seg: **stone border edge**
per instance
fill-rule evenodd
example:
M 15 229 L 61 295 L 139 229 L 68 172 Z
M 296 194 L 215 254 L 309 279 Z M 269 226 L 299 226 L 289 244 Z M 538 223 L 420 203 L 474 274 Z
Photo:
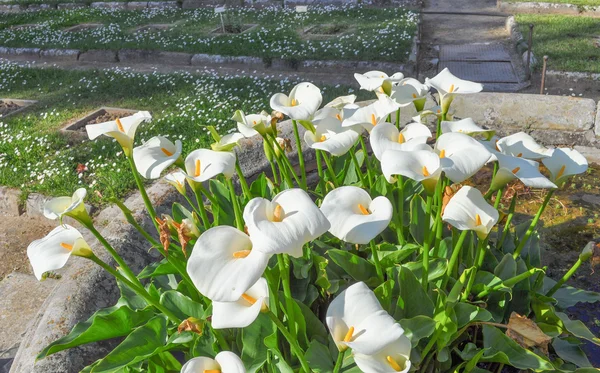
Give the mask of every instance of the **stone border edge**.
M 497 7 L 500 11 L 508 13 L 524 13 L 570 15 L 580 15 L 600 18 L 600 6 L 589 6 L 564 3 L 532 2 L 508 2 L 504 0 L 497 0 Z

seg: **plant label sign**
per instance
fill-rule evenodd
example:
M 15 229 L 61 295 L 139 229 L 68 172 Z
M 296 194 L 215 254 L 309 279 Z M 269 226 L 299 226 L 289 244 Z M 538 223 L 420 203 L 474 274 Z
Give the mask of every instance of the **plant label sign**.
M 308 10 L 308 6 L 304 5 L 303 6 L 297 5 L 296 8 L 296 12 L 299 13 L 306 13 Z
M 225 13 L 224 12 L 226 11 L 226 7 L 224 6 L 219 6 L 221 7 L 216 7 L 214 8 L 215 14 Z

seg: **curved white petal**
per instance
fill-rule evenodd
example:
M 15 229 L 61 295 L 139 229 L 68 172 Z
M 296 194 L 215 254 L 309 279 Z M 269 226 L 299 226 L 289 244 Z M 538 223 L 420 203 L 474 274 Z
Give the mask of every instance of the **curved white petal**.
M 431 133 L 427 127 L 421 124 L 415 123 L 408 124 L 401 132 L 391 123 L 381 123 L 374 127 L 369 137 L 370 143 L 376 158 L 381 161 L 383 153 L 387 150 L 410 150 L 425 149 L 419 145 L 425 144 Z
M 259 114 L 255 114 L 245 115 L 243 111 L 237 110 L 234 115 L 231 119 L 236 121 L 239 132 L 246 137 L 251 137 L 264 132 L 267 126 L 270 126 L 271 120 L 271 116 L 267 113 L 263 111 Z
M 430 179 L 437 180 L 442 171 L 440 159 L 437 153 L 429 150 L 404 151 L 398 150 L 387 150 L 382 154 L 381 165 L 383 174 L 390 183 L 394 181 L 394 175 L 401 175 L 417 181 L 422 181 Z
M 490 159 L 491 155 L 485 146 L 468 135 L 456 132 L 451 132 L 441 135 L 435 145 L 435 149 L 441 158 L 442 169 L 446 173 L 447 177 L 455 183 L 460 183 L 469 178 L 479 171 Z
M 387 227 L 392 218 L 393 210 L 391 203 L 386 197 L 381 196 L 372 200 L 368 193 L 364 190 L 360 188 L 351 186 L 344 186 L 335 189 L 326 195 L 321 206 L 321 210 L 331 225 L 329 232 L 338 238 L 349 243 L 360 244 L 367 244 Z M 366 216 L 360 206 L 368 212 Z
M 295 86 L 291 91 L 289 97 L 281 93 L 276 94 L 271 97 L 270 104 L 273 110 L 279 111 L 287 115 L 292 119 L 297 120 L 309 120 L 316 113 L 322 102 L 322 96 L 319 88 L 313 84 L 308 82 L 303 82 Z
M 437 90 L 440 95 L 445 95 L 449 93 L 456 94 L 464 94 L 477 93 L 482 91 L 483 85 L 473 82 L 461 79 L 455 76 L 446 68 L 445 68 L 433 78 L 426 78 L 425 84 Z
M 60 225 L 54 229 L 43 238 L 31 242 L 27 249 L 27 255 L 33 268 L 34 275 L 40 281 L 44 272 L 62 268 L 65 265 L 72 253 L 73 248 L 75 247 L 78 240 L 83 240 L 81 233 L 76 229 L 66 224 Z
M 198 182 L 203 182 L 221 174 L 228 178 L 231 178 L 235 171 L 236 156 L 233 152 L 223 151 L 215 151 L 207 149 L 199 149 L 192 152 L 186 157 L 185 162 L 186 174 L 189 179 Z
M 186 362 L 181 369 L 181 373 L 203 373 L 207 370 L 220 370 L 220 365 L 214 360 L 210 358 L 206 357 L 195 357 Z
M 246 370 L 242 361 L 237 355 L 231 352 L 227 351 L 223 351 L 219 353 L 215 356 L 216 362 L 220 365 L 221 369 L 221 373 L 246 373 Z
M 355 337 L 345 344 L 357 353 L 371 355 L 382 349 L 391 342 L 403 335 L 404 331 L 398 322 L 384 310 L 380 310 L 363 319 L 361 323 L 356 324 L 354 332 Z
M 263 307 L 268 307 L 269 299 L 269 295 L 268 284 L 264 278 L 260 278 L 256 283 L 245 292 L 246 298 L 242 297 L 236 301 L 232 302 L 223 302 L 213 301 L 212 305 L 213 309 L 212 322 L 212 327 L 216 329 L 231 328 L 243 328 L 251 324 L 257 318 Z
M 219 142 L 219 144 L 223 146 L 226 145 L 237 143 L 246 136 L 239 132 L 235 132 L 223 136 Z
M 245 207 L 243 216 L 248 228 L 248 232 L 252 238 L 256 249 L 270 255 L 277 253 L 287 253 L 295 257 L 303 256 L 302 246 L 306 243 L 317 238 L 326 232 L 330 226 L 329 222 L 307 193 L 300 189 L 288 189 L 275 196 L 272 201 L 262 198 L 253 198 Z
M 152 138 L 142 145 L 133 149 L 133 156 L 136 167 L 139 173 L 147 179 L 157 179 L 163 171 L 177 161 L 182 151 L 182 145 L 180 140 L 176 140 L 175 144 L 166 138 L 161 136 L 157 136 Z
M 588 167 L 588 163 L 585 157 L 576 150 L 569 148 L 558 148 L 552 150 L 549 158 L 544 158 L 542 161 L 544 165 L 548 168 L 552 176 L 552 180 L 557 184 L 561 184 L 567 177 L 580 174 L 586 171 Z
M 397 111 L 400 107 L 398 104 L 388 97 L 384 95 L 374 102 L 373 103 L 363 107 L 353 108 L 355 107 L 348 108 L 344 108 L 344 119 L 341 126 L 346 127 L 358 125 L 363 126 L 370 133 L 374 126 L 385 121 L 389 115 Z
M 45 203 L 43 211 L 45 217 L 52 220 L 55 220 L 66 214 L 76 216 L 80 214 L 87 214 L 85 209 L 84 200 L 87 194 L 86 188 L 78 188 L 71 197 L 57 197 Z
M 467 135 L 472 136 L 480 134 L 487 140 L 491 139 L 494 135 L 496 131 L 484 129 L 480 127 L 470 118 L 466 118 L 461 120 L 455 121 L 442 121 L 441 123 L 442 133 L 455 132 L 463 133 Z
M 411 103 L 416 100 L 423 99 L 426 95 L 429 89 L 429 87 L 421 83 L 417 80 L 413 78 L 405 78 L 398 82 L 398 85 L 394 86 L 391 93 L 390 97 L 400 105 L 405 106 Z
M 475 188 L 468 186 L 463 186 L 457 193 L 453 195 L 446 207 L 442 216 L 442 220 L 460 230 L 472 230 L 482 237 L 486 237 L 497 222 L 499 217 L 498 211 L 485 200 L 480 191 Z
M 367 355 L 358 353 L 354 354 L 354 361 L 363 373 L 404 373 L 409 371 L 411 367 L 410 357 L 411 347 L 410 341 L 405 335 L 399 336 L 399 338 L 383 348 L 383 349 L 372 355 Z M 398 367 L 393 367 L 388 359 L 391 359 Z M 396 369 L 400 367 L 400 370 Z
M 332 107 L 338 109 L 342 109 L 345 105 L 354 103 L 357 97 L 358 96 L 351 94 L 353 95 L 341 96 L 340 96 L 336 98 L 330 102 L 325 105 L 325 107 Z
M 539 166 L 538 162 L 532 161 L 527 159 L 514 157 L 498 153 L 495 156 L 499 163 L 498 171 L 492 181 L 491 187 L 494 191 L 503 187 L 511 181 L 517 178 L 526 186 L 534 188 L 556 188 L 556 185 L 539 172 Z
M 380 88 L 385 80 L 389 76 L 385 73 L 377 70 L 373 70 L 363 74 L 355 73 L 354 76 L 359 84 L 361 89 L 369 91 L 374 91 Z
M 86 125 L 86 131 L 90 139 L 93 140 L 101 135 L 106 135 L 115 138 L 125 148 L 131 148 L 133 144 L 134 139 L 137 128 L 143 122 L 151 120 L 152 118 L 149 112 L 145 111 L 141 111 L 130 116 L 124 117 L 119 120 L 121 126 L 118 125 L 116 120 L 97 124 Z
M 496 144 L 499 150 L 504 154 L 534 160 L 545 158 L 549 156 L 551 152 L 549 149 L 539 144 L 529 135 L 523 132 L 520 132 L 500 139 Z
M 269 256 L 256 249 L 248 236 L 235 228 L 227 226 L 219 226 L 210 229 L 203 233 L 197 241 L 187 264 L 187 271 L 197 289 L 204 295 L 213 301 L 230 302 L 237 301 L 262 275 L 267 265 Z M 250 253 L 245 257 L 234 257 L 234 253 L 247 251 Z
M 176 188 L 181 194 L 185 194 L 186 187 L 186 183 L 185 182 L 187 178 L 185 173 L 183 171 L 179 170 L 166 175 L 165 174 L 164 180 L 168 183 Z

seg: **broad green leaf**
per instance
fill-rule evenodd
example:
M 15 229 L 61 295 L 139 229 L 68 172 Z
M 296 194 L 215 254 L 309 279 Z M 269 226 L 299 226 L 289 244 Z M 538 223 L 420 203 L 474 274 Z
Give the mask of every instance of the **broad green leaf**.
M 491 273 L 483 271 L 478 271 L 475 277 L 475 281 L 471 291 L 475 294 L 477 294 L 485 290 L 490 290 L 496 287 L 500 288 L 496 291 L 511 293 L 511 288 L 504 286 L 502 280 Z
M 389 190 L 387 189 L 391 186 L 389 184 L 383 175 L 379 175 L 376 180 L 373 187 L 374 187 L 372 191 L 372 197 L 374 198 L 378 196 L 385 196 L 387 195 Z
M 417 346 L 417 345 L 422 338 L 426 338 L 432 335 L 435 329 L 435 322 L 432 318 L 425 316 L 416 316 L 409 319 L 403 319 L 399 321 L 400 324 L 405 331 L 405 335 L 410 339 L 413 346 Z
M 268 350 L 264 343 L 264 339 L 275 332 L 274 324 L 266 317 L 258 317 L 254 322 L 247 327 L 242 329 L 242 351 L 241 358 L 245 365 L 248 373 L 253 373 L 259 371 L 263 366 L 267 360 Z
M 325 258 L 313 252 L 313 258 L 314 266 L 316 269 L 316 279 L 314 280 L 314 284 L 320 287 L 323 291 L 327 291 L 331 286 L 326 269 L 329 261 Z
M 429 265 L 428 280 L 430 282 L 434 281 L 442 277 L 446 273 L 448 261 L 443 258 L 434 258 L 429 261 Z M 423 268 L 423 261 L 419 261 L 415 262 L 410 262 L 401 265 L 411 270 L 417 279 L 421 280 L 422 276 Z
M 177 272 L 176 268 L 170 263 L 165 259 L 160 260 L 162 261 L 154 262 L 147 266 L 136 276 L 140 279 L 144 279 L 163 275 L 172 274 L 176 274 Z
M 517 264 L 513 256 L 509 254 L 505 254 L 501 261 L 499 263 L 494 270 L 494 275 L 504 281 L 517 275 Z
M 235 217 L 232 204 L 230 200 L 229 191 L 228 187 L 224 184 L 217 180 L 211 179 L 209 182 L 210 191 L 218 203 L 219 205 L 217 209 L 213 206 L 214 211 L 218 210 L 219 222 L 222 225 L 233 225 Z
M 201 304 L 194 301 L 175 290 L 170 290 L 162 293 L 160 300 L 160 304 L 164 306 L 175 314 L 179 318 L 182 320 L 192 317 L 202 319 L 204 314 L 204 308 Z
M 192 212 L 190 211 L 182 205 L 180 203 L 174 202 L 172 206 L 172 212 L 173 218 L 176 222 L 181 223 L 183 219 L 191 219 L 189 220 L 193 222 L 196 220 L 194 220 Z
M 271 199 L 270 187 L 266 175 L 262 173 L 254 180 L 250 186 L 250 191 L 253 197 L 260 197 L 268 199 Z
M 453 307 L 454 303 L 448 302 L 444 293 L 440 292 L 438 295 L 436 309 L 439 310 L 434 316 L 433 318 L 436 323 L 437 346 L 439 350 L 447 346 L 457 331 L 457 318 Z
M 557 355 L 562 359 L 570 362 L 575 364 L 580 367 L 592 367 L 586 355 L 577 344 L 570 343 L 567 339 L 555 338 L 552 343 L 552 345 Z
M 317 373 L 328 373 L 333 371 L 334 363 L 329 350 L 328 347 L 316 341 L 312 341 L 305 355 L 307 361 L 311 369 L 312 370 Z
M 556 312 L 556 316 L 558 316 L 562 322 L 566 330 L 578 338 L 582 338 L 587 340 L 597 345 L 600 345 L 600 339 L 593 335 L 585 325 L 584 323 L 579 320 L 570 320 L 567 315 L 561 312 Z
M 40 359 L 60 351 L 88 343 L 124 336 L 128 334 L 135 328 L 144 323 L 155 315 L 152 309 L 133 310 L 129 306 L 118 303 L 115 306 L 97 311 L 88 320 L 76 324 L 69 334 L 53 342 L 41 351 L 35 359 Z
M 571 307 L 580 302 L 594 303 L 600 301 L 600 293 L 579 289 L 569 286 L 563 285 L 552 297 L 558 301 L 558 308 L 565 309 Z M 543 293 L 546 294 L 557 282 L 548 277 L 545 277 L 543 283 Z
M 511 365 L 519 369 L 530 369 L 537 372 L 545 370 L 553 370 L 553 365 L 543 358 L 519 345 L 497 328 L 487 325 L 483 325 L 483 335 L 484 347 L 486 351 L 480 361 L 487 362 L 497 362 Z
M 374 292 L 382 306 L 385 310 L 390 310 L 393 296 L 395 282 L 391 279 L 386 281 L 377 287 Z
M 427 219 L 426 212 L 426 204 L 422 197 L 415 195 L 410 204 L 410 216 L 411 216 L 409 228 L 411 234 L 417 243 L 423 244 L 426 230 L 431 230 L 431 223 L 430 219 Z
M 458 328 L 461 328 L 468 324 L 472 322 L 487 321 L 491 320 L 492 316 L 490 312 L 485 309 L 476 306 L 471 304 L 461 302 L 456 304 L 454 308 L 457 318 Z
M 163 352 L 154 356 L 149 360 L 148 365 L 148 372 L 162 373 L 163 372 L 167 373 L 178 372 L 182 369 L 182 364 L 169 352 Z M 152 364 L 154 364 L 154 368 L 151 368 Z
M 294 373 L 293 369 L 289 365 L 286 361 L 285 358 L 279 349 L 278 342 L 278 333 L 276 330 L 274 333 L 266 337 L 264 341 L 265 346 L 269 348 L 269 352 L 274 355 L 275 364 L 277 367 L 279 373 Z
M 308 339 L 311 340 L 316 338 L 320 338 L 323 342 L 327 340 L 328 336 L 328 332 L 324 325 L 308 306 L 301 302 L 296 302 L 301 311 L 303 316 L 306 323 L 306 331 Z
M 167 348 L 166 343 L 168 338 L 167 329 L 167 318 L 163 315 L 157 315 L 142 326 L 138 327 L 132 332 L 114 349 L 93 367 L 92 373 L 109 372 L 115 372 L 124 367 L 144 360 L 163 351 Z
M 373 279 L 377 278 L 376 270 L 374 265 L 368 261 L 348 251 L 336 249 L 327 250 L 327 253 L 332 260 L 334 262 L 353 278 L 357 281 L 361 281 L 371 283 Z
M 398 245 L 384 244 L 380 244 L 379 247 L 380 263 L 383 269 L 389 268 L 398 265 L 405 259 L 420 248 L 420 246 L 412 244 L 407 244 L 403 246 Z M 385 250 L 390 249 L 392 250 Z
M 424 290 L 420 283 L 412 272 L 406 267 L 401 266 L 397 268 L 398 275 L 399 297 L 395 315 L 393 316 L 397 319 L 411 318 L 416 316 L 425 315 L 423 316 L 433 317 L 434 306 L 431 300 Z

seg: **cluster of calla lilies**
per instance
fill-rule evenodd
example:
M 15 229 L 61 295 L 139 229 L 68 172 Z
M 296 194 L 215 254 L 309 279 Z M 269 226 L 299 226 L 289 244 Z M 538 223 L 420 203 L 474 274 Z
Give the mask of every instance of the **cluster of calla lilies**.
M 471 119 L 451 120 L 450 107 L 454 96 L 481 92 L 482 85 L 457 78 L 446 69 L 424 83 L 397 73 L 390 76 L 378 70 L 355 75 L 361 89 L 374 92 L 377 99 L 366 103 L 355 103 L 356 95 L 339 97 L 323 106 L 320 89 L 310 83 L 300 83 L 287 95 L 278 92 L 269 100 L 273 113 L 246 114 L 239 110 L 233 117 L 239 131 L 222 136 L 210 128 L 215 141 L 209 149 L 198 149 L 182 157 L 182 143 L 158 136 L 134 148 L 136 127 L 152 119 L 148 112 L 86 127 L 90 140 L 103 135 L 117 139 L 129 160 L 146 206 L 160 236 L 158 240 L 146 233 L 148 240 L 164 254 L 212 305 L 211 327 L 218 339 L 220 329 L 248 327 L 263 313 L 268 314 L 287 340 L 303 371 L 312 371 L 294 335 L 290 286 L 290 258 L 308 257 L 309 243 L 328 233 L 353 247 L 369 244 L 379 280 L 385 280 L 374 241 L 387 229 L 396 229 L 399 245 L 407 242 L 404 220 L 404 188 L 410 178 L 426 199 L 427 222 L 422 246 L 422 280 L 425 290 L 429 287 L 428 274 L 430 249 L 438 245 L 444 222 L 463 233 L 448 263 L 448 276 L 457 273 L 462 240 L 467 232 L 474 232 L 481 242 L 462 299 L 468 298 L 477 271 L 482 264 L 489 235 L 499 221 L 498 202 L 507 184 L 517 179 L 530 188 L 549 189 L 543 204 L 514 253 L 515 259 L 523 249 L 552 193 L 570 177 L 587 170 L 587 162 L 581 154 L 570 148 L 546 149 L 525 132 L 498 138 L 493 130 L 481 128 Z M 411 368 L 411 343 L 402 327 L 381 305 L 373 291 L 363 282 L 354 282 L 339 293 L 328 306 L 325 322 L 339 351 L 334 371 L 339 371 L 346 350 L 351 350 L 355 364 L 365 373 L 406 372 Z M 61 224 L 44 238 L 31 243 L 27 251 L 36 277 L 40 280 L 44 273 L 63 267 L 71 254 L 91 259 L 141 295 L 174 323 L 182 321 L 152 297 L 117 253 L 95 228 L 84 207 L 85 189 L 78 189 L 73 196 L 53 199 L 44 208 L 45 217 L 61 220 Z M 244 177 L 235 152 L 245 138 L 262 135 L 266 158 L 271 166 L 271 184 L 278 193 L 271 200 L 253 196 Z M 179 223 L 169 216 L 157 216 L 146 194 L 140 175 L 147 179 L 157 179 L 173 164 L 179 168 L 163 178 L 188 200 L 194 213 Z M 246 372 L 244 364 L 236 354 L 224 350 L 214 357 L 194 357 L 180 370 L 185 373 Z M 222 207 L 204 184 L 217 177 L 224 180 L 229 190 L 235 226 L 219 225 L 217 210 Z M 96 257 L 77 229 L 62 222 L 65 216 L 75 219 L 94 234 L 113 256 L 118 266 L 118 271 Z M 304 143 L 316 151 L 318 184 L 312 193 L 308 181 L 299 128 L 304 128 Z M 289 158 L 290 141 L 279 137 L 278 125 L 285 115 L 292 120 L 300 171 L 294 169 Z M 484 194 L 474 187 L 460 186 L 488 164 L 493 164 L 494 170 L 488 192 Z M 352 185 L 345 185 L 334 169 L 332 161 L 347 154 L 358 178 Z M 398 202 L 384 194 L 373 198 L 368 192 L 380 173 L 399 193 Z M 277 302 L 279 284 L 265 275 L 272 256 L 277 257 L 285 301 Z M 410 124 L 400 125 L 400 110 L 411 105 L 418 111 Z M 427 107 L 431 87 L 438 92 L 438 106 Z M 185 260 L 179 263 L 168 254 L 173 249 L 182 251 Z M 243 195 L 237 196 L 232 178 L 237 174 Z M 187 183 L 198 200 L 196 206 L 187 196 Z M 128 220 L 141 230 L 127 209 L 119 203 Z M 540 160 L 550 173 L 548 178 L 539 171 Z M 273 311 L 271 307 L 281 307 L 285 318 Z M 436 126 L 435 140 L 429 126 L 430 122 Z M 362 160 L 357 159 L 357 146 L 362 149 Z M 311 194 L 319 196 L 320 206 L 311 198 Z M 195 241 L 192 250 L 186 249 L 189 241 Z M 179 241 L 180 247 L 171 242 L 172 237 Z

